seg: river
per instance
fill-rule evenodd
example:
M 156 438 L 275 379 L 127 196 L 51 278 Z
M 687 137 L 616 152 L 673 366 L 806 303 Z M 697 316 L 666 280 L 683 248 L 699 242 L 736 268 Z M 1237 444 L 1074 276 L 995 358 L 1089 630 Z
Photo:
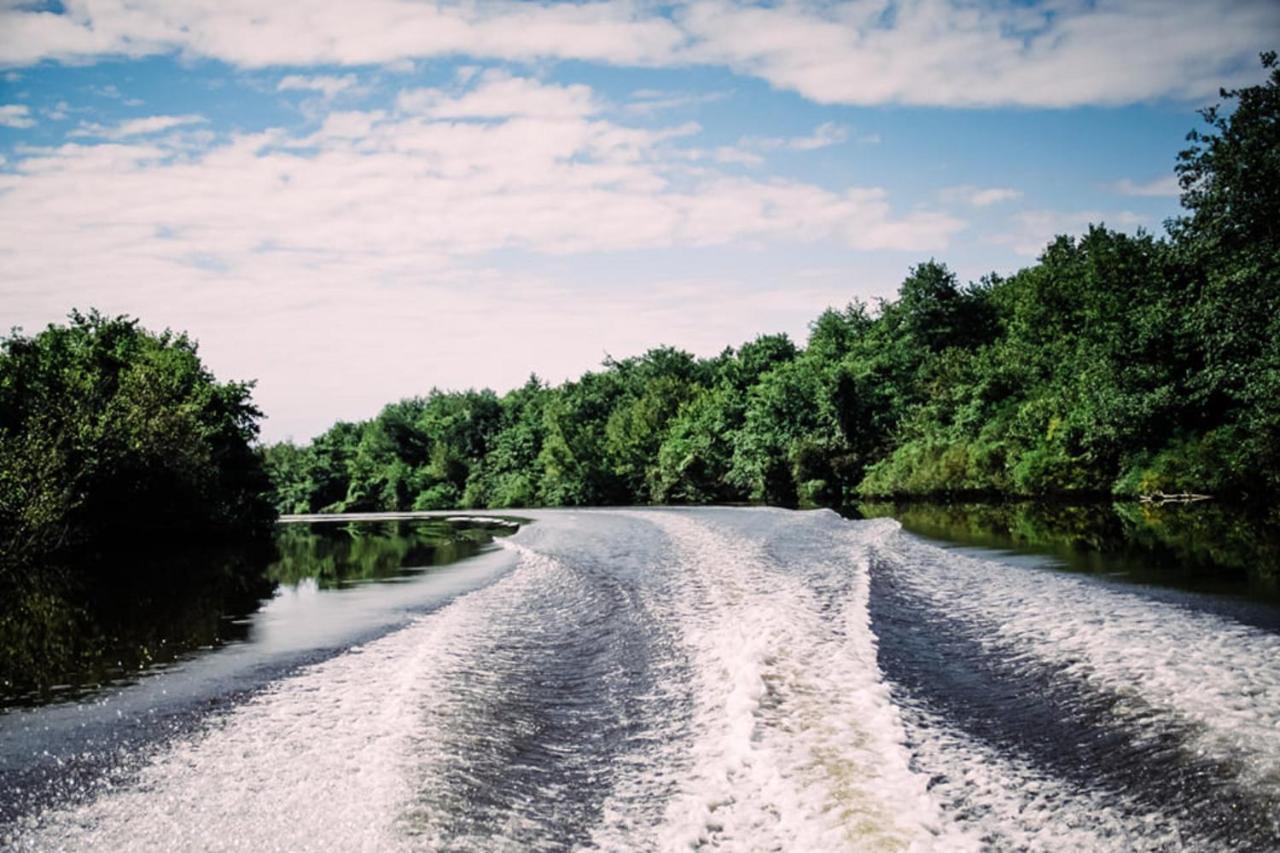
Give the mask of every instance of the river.
M 848 520 L 833 512 L 746 508 L 530 511 L 466 557 L 380 583 L 284 582 L 265 606 L 236 620 L 244 629 L 234 638 L 126 680 L 0 713 L 0 844 L 16 849 L 669 850 L 1272 850 L 1280 848 L 1280 611 L 1272 598 L 1181 583 L 1155 583 L 1130 571 L 1090 571 L 993 543 L 946 543 L 920 518 Z

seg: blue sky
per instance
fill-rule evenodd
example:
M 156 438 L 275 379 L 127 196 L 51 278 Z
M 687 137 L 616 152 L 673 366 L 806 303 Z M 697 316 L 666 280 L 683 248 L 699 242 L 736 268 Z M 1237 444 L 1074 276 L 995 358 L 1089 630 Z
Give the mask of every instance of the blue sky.
M 1055 233 L 1079 233 L 1091 222 L 1158 232 L 1179 207 L 1172 165 L 1199 107 L 1215 102 L 1218 88 L 1260 80 L 1257 52 L 1280 45 L 1280 6 L 1270 0 L 975 2 L 960 0 L 747 3 L 735 2 L 443 3 L 305 0 L 271 6 L 245 0 L 111 0 L 58 4 L 0 1 L 0 307 L 4 324 L 33 331 L 79 307 L 136 315 L 148 326 L 189 330 L 219 378 L 257 379 L 266 439 L 309 438 L 338 418 L 370 417 L 383 403 L 437 386 L 511 388 L 533 372 L 554 381 L 665 342 L 707 355 L 765 332 L 785 331 L 803 341 L 807 322 L 826 306 L 891 296 L 911 264 L 938 257 L 968 280 L 1025 266 Z

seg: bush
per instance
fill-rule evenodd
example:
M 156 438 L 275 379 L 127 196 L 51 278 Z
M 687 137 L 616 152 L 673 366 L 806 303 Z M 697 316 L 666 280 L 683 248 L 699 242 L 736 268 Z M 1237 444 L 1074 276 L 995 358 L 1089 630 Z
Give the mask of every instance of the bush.
M 1113 489 L 1115 494 L 1125 496 L 1149 495 L 1156 493 L 1201 493 L 1216 494 L 1245 489 L 1248 477 L 1241 465 L 1240 448 L 1247 445 L 1245 439 L 1234 429 L 1222 428 L 1201 436 L 1186 435 L 1175 438 L 1157 452 L 1143 454 L 1117 479 Z

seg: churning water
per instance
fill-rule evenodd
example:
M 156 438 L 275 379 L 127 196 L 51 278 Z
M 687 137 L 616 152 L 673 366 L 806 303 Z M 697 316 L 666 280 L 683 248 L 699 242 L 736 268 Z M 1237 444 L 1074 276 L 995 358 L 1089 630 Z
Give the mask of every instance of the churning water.
M 1170 600 L 1138 587 L 958 554 L 906 535 L 893 520 L 850 522 L 832 513 L 755 509 L 546 511 L 461 576 L 422 598 L 410 617 L 349 642 L 216 691 L 189 690 L 165 713 L 168 678 L 200 679 L 200 669 L 157 675 L 100 701 L 7 713 L 0 722 L 0 844 L 20 849 L 125 849 L 826 850 L 1263 850 L 1280 848 L 1280 635 L 1188 598 Z

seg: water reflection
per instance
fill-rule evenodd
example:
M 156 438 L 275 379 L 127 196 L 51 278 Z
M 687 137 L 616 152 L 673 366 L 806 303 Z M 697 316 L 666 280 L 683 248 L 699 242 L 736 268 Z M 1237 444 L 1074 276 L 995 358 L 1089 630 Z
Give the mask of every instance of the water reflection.
M 1280 603 L 1280 518 L 1214 504 L 1158 505 L 1124 502 L 1084 505 L 1027 502 L 999 504 L 862 503 L 856 510 L 865 517 L 893 516 L 909 531 L 926 537 L 979 547 L 1046 554 L 1060 561 L 1065 568 L 1124 580 Z
M 364 522 L 306 522 L 281 525 L 276 541 L 278 557 L 267 570 L 267 577 L 280 584 L 295 585 L 304 580 L 313 580 L 322 589 L 342 588 L 358 582 L 388 580 L 414 574 L 425 568 L 451 563 L 476 553 L 497 535 L 505 535 L 516 528 L 493 523 L 431 519 Z
M 424 520 L 279 524 L 274 542 L 181 551 L 170 548 L 139 549 L 126 554 L 95 555 L 72 566 L 50 566 L 22 577 L 0 577 L 0 708 L 79 698 L 107 685 L 126 683 L 145 673 L 248 637 L 250 617 L 283 586 L 289 589 L 305 582 L 326 590 L 341 590 L 356 584 L 400 579 L 477 554 L 497 537 L 517 530 L 513 522 L 469 520 L 448 521 L 439 518 Z

